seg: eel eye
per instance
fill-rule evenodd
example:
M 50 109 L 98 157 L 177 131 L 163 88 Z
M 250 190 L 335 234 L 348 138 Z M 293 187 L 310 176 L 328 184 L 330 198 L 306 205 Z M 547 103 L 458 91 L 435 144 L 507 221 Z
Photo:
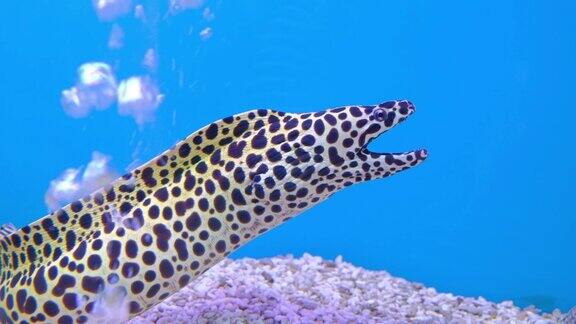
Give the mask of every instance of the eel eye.
M 382 109 L 376 109 L 374 112 L 374 116 L 377 121 L 384 121 L 386 117 L 386 112 Z

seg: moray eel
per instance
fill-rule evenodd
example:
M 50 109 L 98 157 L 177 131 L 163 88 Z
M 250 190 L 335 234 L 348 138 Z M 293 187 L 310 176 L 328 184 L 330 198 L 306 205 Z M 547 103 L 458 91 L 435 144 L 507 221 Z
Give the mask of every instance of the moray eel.
M 427 153 L 424 149 L 403 153 L 373 153 L 366 148 L 370 141 L 404 120 L 415 111 L 410 101 L 390 101 L 378 105 L 342 107 L 314 113 L 294 114 L 271 110 L 255 110 L 225 118 L 202 128 L 154 159 L 120 178 L 107 187 L 70 204 L 19 230 L 6 226 L 0 232 L 0 320 L 4 323 L 103 323 L 127 320 L 159 303 L 199 276 L 243 244 L 324 200 L 339 190 L 359 182 L 386 177 L 415 166 L 425 160 Z M 114 318 L 113 309 L 126 313 Z

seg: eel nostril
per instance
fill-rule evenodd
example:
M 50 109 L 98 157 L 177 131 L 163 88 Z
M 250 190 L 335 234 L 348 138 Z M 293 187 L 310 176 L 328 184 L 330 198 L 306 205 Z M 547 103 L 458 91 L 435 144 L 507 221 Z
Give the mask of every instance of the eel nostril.
M 422 160 L 427 158 L 428 154 L 428 151 L 425 149 L 421 149 L 416 152 L 416 153 L 418 157 L 418 158 Z
M 404 100 L 401 104 L 400 103 L 401 107 L 405 107 L 410 111 L 415 111 L 415 107 L 413 103 L 407 100 Z
M 415 107 L 413 103 L 407 100 L 403 100 L 398 103 L 398 104 L 400 107 L 399 112 L 404 115 L 408 115 L 414 112 L 415 111 Z

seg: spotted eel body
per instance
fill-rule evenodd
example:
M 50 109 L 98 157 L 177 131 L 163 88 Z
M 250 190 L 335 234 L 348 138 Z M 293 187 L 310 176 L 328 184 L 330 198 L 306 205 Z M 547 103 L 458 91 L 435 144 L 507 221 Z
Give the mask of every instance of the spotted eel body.
M 52 322 L 59 323 L 109 322 L 111 308 L 124 306 L 127 320 L 152 307 L 183 287 L 243 244 L 320 202 L 339 190 L 355 183 L 389 176 L 417 165 L 426 158 L 426 150 L 420 150 L 397 154 L 371 152 L 366 148 L 369 142 L 413 113 L 414 107 L 409 101 L 391 101 L 373 106 L 348 106 L 314 113 L 294 114 L 270 110 L 255 110 L 225 118 L 201 129 L 151 161 L 120 178 L 109 186 L 48 215 L 32 224 L 0 236 L 0 320 L 4 323 Z

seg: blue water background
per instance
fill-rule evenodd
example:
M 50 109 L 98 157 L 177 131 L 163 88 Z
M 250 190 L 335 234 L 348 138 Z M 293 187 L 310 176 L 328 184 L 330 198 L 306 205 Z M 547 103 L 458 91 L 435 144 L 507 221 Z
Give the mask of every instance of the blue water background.
M 547 310 L 560 306 L 564 311 L 576 303 L 576 208 L 574 203 L 576 92 L 576 2 L 572 1 L 323 1 L 226 1 L 211 3 L 216 17 L 210 24 L 200 23 L 198 11 L 166 18 L 153 28 L 143 28 L 127 19 L 123 22 L 127 33 L 125 49 L 113 52 L 106 47 L 110 25 L 99 22 L 89 1 L 62 1 L 4 2 L 0 11 L 0 180 L 0 220 L 22 226 L 46 214 L 43 198 L 50 181 L 67 168 L 87 164 L 94 149 L 112 156 L 115 168 L 123 170 L 137 157 L 144 162 L 203 125 L 230 114 L 257 107 L 302 112 L 349 104 L 371 104 L 394 98 L 406 98 L 416 103 L 417 113 L 406 123 L 377 140 L 373 151 L 400 151 L 426 147 L 431 154 L 427 163 L 390 179 L 354 186 L 241 249 L 234 257 L 261 257 L 308 252 L 328 258 L 343 255 L 344 259 L 370 269 L 379 269 L 453 293 L 499 300 L 512 299 L 521 305 L 534 304 Z M 87 61 L 105 61 L 115 66 L 120 77 L 142 72 L 139 62 L 147 46 L 157 46 L 162 61 L 157 77 L 166 96 L 155 123 L 139 129 L 131 118 L 119 117 L 114 109 L 93 114 L 85 119 L 73 119 L 64 114 L 59 103 L 60 91 L 74 84 L 76 67 Z M 214 36 L 204 43 L 195 36 L 204 25 L 213 27 Z

